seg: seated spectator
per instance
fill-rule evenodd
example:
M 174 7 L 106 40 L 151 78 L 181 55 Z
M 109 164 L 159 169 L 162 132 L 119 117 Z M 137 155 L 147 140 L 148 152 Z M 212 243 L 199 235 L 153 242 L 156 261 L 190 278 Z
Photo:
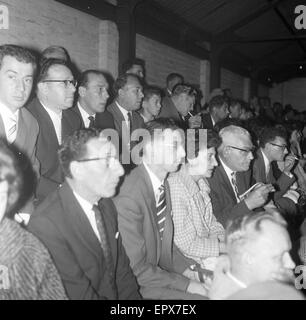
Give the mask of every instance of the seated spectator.
M 122 68 L 122 73 L 125 74 L 133 74 L 137 76 L 142 79 L 144 79 L 145 75 L 145 64 L 144 60 L 137 58 L 133 58 L 135 59 L 131 59 L 123 63 Z
M 40 163 L 40 179 L 38 183 L 36 195 L 39 203 L 62 183 L 64 179 L 63 174 L 58 159 L 57 151 L 66 137 L 76 130 L 81 128 L 81 119 L 70 109 L 73 104 L 76 84 L 70 66 L 65 61 L 56 59 L 49 59 L 41 66 L 37 81 L 36 90 L 36 97 L 29 104 L 27 108 L 38 122 L 39 126 L 39 131 L 36 146 L 36 155 Z
M 290 257 L 291 243 L 290 238 L 286 228 L 286 223 L 279 214 L 269 214 L 262 212 L 251 215 L 246 215 L 233 220 L 226 229 L 226 247 L 227 255 L 221 256 L 215 271 L 212 285 L 210 289 L 209 294 L 211 299 L 261 299 L 265 298 L 270 299 L 303 299 L 302 295 L 293 287 L 294 281 L 293 271 L 295 264 Z
M 249 108 L 248 107 L 245 103 L 242 103 L 241 106 L 241 112 L 239 118 L 241 120 L 248 120 L 254 117 L 254 115 L 251 109 Z
M 216 124 L 217 123 L 222 120 L 228 117 L 228 112 L 229 114 L 228 107 L 227 98 L 223 96 L 219 95 L 218 95 L 214 97 L 208 102 L 209 113 L 202 116 L 202 120 L 203 128 L 208 129 L 213 129 Z
M 218 164 L 215 157 L 216 153 L 216 148 L 221 144 L 221 140 L 217 133 L 212 130 L 208 130 L 206 137 L 205 130 L 201 129 L 194 132 L 195 136 L 187 134 L 187 163 L 183 164 L 179 171 L 171 174 L 168 179 L 170 189 L 172 213 L 174 228 L 174 242 L 182 253 L 189 258 L 193 259 L 203 269 L 213 270 L 216 258 L 220 253 L 224 252 L 224 228 L 216 219 L 212 210 L 211 200 L 209 195 L 210 189 L 206 178 L 210 177 L 214 169 Z
M 160 111 L 161 107 L 161 94 L 160 90 L 156 87 L 149 86 L 144 88 L 144 97 L 142 102 L 142 106 L 139 112 L 139 113 L 142 117 L 145 123 L 155 119 L 158 115 Z
M 113 117 L 109 112 L 105 110 L 105 107 L 109 97 L 108 91 L 109 87 L 108 83 L 104 75 L 101 71 L 95 70 L 85 70 L 81 75 L 78 82 L 78 97 L 76 105 L 72 109 L 80 118 L 82 123 L 82 127 L 86 128 L 90 127 L 94 127 L 98 129 L 109 129 L 107 128 L 115 129 Z
M 181 130 L 169 119 L 157 119 L 146 124 L 148 135 L 144 137 L 142 163 L 131 171 L 125 178 L 118 194 L 114 200 L 118 213 L 119 230 L 134 273 L 137 278 L 142 296 L 147 299 L 185 299 L 204 298 L 206 291 L 201 282 L 189 279 L 181 274 L 190 267 L 188 263 L 173 243 L 173 223 L 171 213 L 171 202 L 168 184 L 166 180 L 168 174 L 177 170 L 185 155 Z
M 195 99 L 196 92 L 193 87 L 185 84 L 177 84 L 173 89 L 171 97 L 167 99 L 165 97 L 162 101 L 162 107 L 158 118 L 162 118 L 173 119 L 182 129 L 195 128 L 199 128 L 201 125 L 201 115 L 193 115 L 188 118 L 187 115 L 193 110 Z
M 229 219 L 242 215 L 246 213 L 252 214 L 254 209 L 259 208 L 266 203 L 269 193 L 275 190 L 271 185 L 260 184 L 256 187 L 243 198 L 239 197 L 251 187 L 251 173 L 249 170 L 251 161 L 253 158 L 253 146 L 249 132 L 241 127 L 231 125 L 222 129 L 219 133 L 222 140 L 222 144 L 218 149 L 218 156 L 220 164 L 215 170 L 211 178 L 208 179 L 211 190 L 211 195 L 213 210 L 214 214 L 219 222 L 225 227 Z
M 183 76 L 177 73 L 171 73 L 167 76 L 166 80 L 166 84 L 165 95 L 164 99 L 168 99 L 171 97 L 172 93 L 174 87 L 179 84 L 183 84 L 184 83 L 184 79 Z M 164 103 L 167 104 L 167 102 Z
M 75 132 L 65 140 L 59 151 L 60 162 L 65 175 L 65 181 L 61 187 L 47 197 L 30 218 L 29 230 L 39 238 L 46 246 L 50 252 L 58 269 L 67 293 L 70 299 L 82 300 L 127 299 L 139 299 L 138 287 L 122 244 L 117 224 L 117 212 L 110 197 L 114 195 L 119 179 L 124 174 L 123 169 L 116 157 L 116 151 L 114 145 L 96 129 L 82 129 Z
M 231 118 L 235 118 L 239 119 L 241 115 L 242 110 L 240 101 L 236 99 L 232 99 L 229 108 L 229 117 Z
M 283 197 L 295 180 L 295 178 L 291 172 L 295 163 L 294 155 L 288 154 L 286 138 L 286 132 L 284 128 L 280 126 L 276 126 L 274 127 L 266 127 L 261 131 L 261 135 L 259 137 L 259 148 L 257 151 L 257 157 L 254 161 L 253 166 L 253 177 L 255 181 L 264 183 L 273 184 L 276 190 L 276 192 L 271 196 L 275 204 L 283 214 L 294 213 L 296 212 L 295 204 L 289 197 Z M 277 161 L 282 161 L 285 160 L 282 172 L 281 173 L 277 166 Z
M 13 220 L 13 215 L 19 208 L 19 203 L 21 190 L 27 186 L 22 180 L 22 175 L 19 168 L 16 164 L 16 160 L 12 152 L 4 142 L 0 140 L 0 242 L 0 300 L 48 300 L 67 299 L 60 277 L 55 267 L 47 250 L 39 240 L 30 233 L 23 229 L 18 223 Z

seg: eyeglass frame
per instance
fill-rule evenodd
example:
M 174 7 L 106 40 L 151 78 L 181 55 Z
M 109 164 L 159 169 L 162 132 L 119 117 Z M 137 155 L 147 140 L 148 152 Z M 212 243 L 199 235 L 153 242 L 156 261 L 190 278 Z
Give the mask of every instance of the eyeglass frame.
M 268 143 L 274 146 L 276 146 L 280 148 L 284 151 L 284 150 L 289 148 L 288 147 L 287 145 L 280 145 L 270 142 Z
M 115 161 L 113 160 L 119 160 L 115 157 L 117 156 L 106 156 L 108 157 L 104 157 L 88 158 L 76 160 L 74 161 L 81 162 L 86 162 L 102 160 L 109 160 L 106 162 L 106 166 L 109 167 L 110 167 L 110 162 L 111 160 Z
M 227 147 L 228 147 L 238 150 L 245 152 L 247 154 L 251 152 L 252 154 L 255 150 L 255 147 L 254 146 L 249 150 L 244 149 L 233 146 L 228 145 Z
M 60 82 L 65 84 L 65 88 L 68 88 L 68 82 L 69 84 L 74 86 L 74 88 L 76 88 L 78 84 L 77 80 L 61 80 L 51 79 L 49 80 L 44 80 L 40 82 L 45 83 L 49 82 L 53 83 L 51 82 L 57 83 L 55 82 Z

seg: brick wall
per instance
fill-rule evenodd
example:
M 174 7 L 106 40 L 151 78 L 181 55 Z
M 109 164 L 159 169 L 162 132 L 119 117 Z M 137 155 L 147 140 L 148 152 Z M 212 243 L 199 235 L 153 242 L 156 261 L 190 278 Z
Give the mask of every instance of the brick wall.
M 270 95 L 272 102 L 278 101 L 282 103 L 283 105 L 290 104 L 296 109 L 302 111 L 306 110 L 306 78 L 296 78 L 298 79 L 293 79 L 277 85 L 270 89 Z
M 118 38 L 116 27 L 112 23 L 100 20 L 94 17 L 54 1 L 46 0 L 8 0 L 0 2 L 8 7 L 9 13 L 9 30 L 0 30 L 0 43 L 9 43 L 22 45 L 40 51 L 50 45 L 59 45 L 65 47 L 70 54 L 73 61 L 81 71 L 88 68 L 104 68 L 116 74 L 118 61 L 117 52 L 117 48 L 109 38 Z M 107 53 L 107 59 L 104 57 Z M 114 50 L 116 53 L 112 54 Z

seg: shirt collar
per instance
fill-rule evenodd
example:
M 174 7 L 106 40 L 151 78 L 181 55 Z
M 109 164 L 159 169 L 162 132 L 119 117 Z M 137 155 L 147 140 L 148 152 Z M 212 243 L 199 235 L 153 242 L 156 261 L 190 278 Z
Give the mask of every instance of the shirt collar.
M 130 111 L 128 111 L 122 107 L 120 105 L 116 100 L 115 102 L 116 104 L 123 115 L 126 121 L 128 121 L 128 112 Z
M 53 110 L 52 109 L 47 107 L 40 101 L 39 101 L 44 108 L 48 113 L 51 116 L 49 117 L 54 117 L 52 118 L 56 117 L 61 119 L 62 117 L 62 111 L 61 109 L 59 113 L 58 113 Z
M 222 160 L 220 156 L 219 159 L 221 163 L 221 164 L 223 167 L 229 179 L 230 181 L 232 177 L 232 173 L 236 171 L 231 170 Z
M 156 175 L 149 167 L 145 162 L 144 160 L 143 163 L 143 164 L 149 175 L 152 185 L 155 196 L 159 196 L 159 190 L 158 190 L 161 185 L 162 185 L 164 181 L 161 181 Z
M 260 150 L 262 154 L 264 161 L 266 171 L 266 175 L 267 174 L 269 170 L 268 170 L 270 167 L 270 163 L 267 157 L 261 147 Z
M 11 109 L 1 102 L 0 103 L 0 113 L 2 117 L 7 118 L 12 117 L 14 119 L 18 120 L 19 113 L 19 109 L 16 110 L 14 114 L 11 110 Z
M 89 212 L 87 211 L 92 210 L 93 206 L 93 204 L 88 201 L 81 196 L 73 190 L 72 190 L 74 195 L 82 208 L 84 211 L 85 212 Z
M 93 116 L 95 119 L 96 114 L 91 114 L 93 115 L 88 114 L 88 112 L 83 108 L 79 102 L 78 101 L 77 105 L 81 114 L 82 118 L 85 119 L 85 118 L 88 119 L 88 117 Z

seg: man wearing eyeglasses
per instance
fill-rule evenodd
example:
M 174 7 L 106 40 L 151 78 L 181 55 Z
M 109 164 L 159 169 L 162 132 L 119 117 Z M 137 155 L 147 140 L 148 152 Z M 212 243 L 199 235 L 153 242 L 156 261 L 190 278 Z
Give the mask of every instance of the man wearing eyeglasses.
M 36 194 L 38 202 L 42 201 L 47 195 L 58 187 L 63 181 L 63 175 L 59 165 L 57 154 L 58 149 L 66 137 L 76 130 L 81 128 L 81 119 L 71 110 L 67 110 L 73 105 L 76 84 L 69 66 L 65 61 L 56 59 L 49 59 L 41 66 L 37 81 L 36 96 L 27 107 L 37 121 L 40 128 L 37 143 L 37 156 L 40 162 L 41 168 L 40 172 L 41 176 L 37 188 Z
M 86 128 L 90 127 L 94 127 L 98 129 L 105 129 L 110 128 L 115 129 L 114 122 L 112 114 L 105 109 L 106 104 L 109 97 L 108 90 L 109 86 L 105 77 L 101 71 L 95 70 L 85 70 L 81 75 L 78 82 L 78 97 L 77 104 L 71 109 L 81 118 L 82 122 L 82 127 Z
M 117 223 L 117 211 L 110 197 L 114 196 L 120 177 L 125 172 L 116 157 L 116 150 L 113 144 L 95 128 L 77 130 L 65 140 L 59 151 L 59 158 L 65 177 L 65 181 L 62 186 L 47 197 L 30 218 L 29 230 L 39 238 L 48 249 L 58 270 L 69 298 L 74 300 L 139 299 L 138 286 L 129 264 L 129 260 L 122 245 Z
M 263 129 L 259 137 L 259 145 L 260 147 L 257 152 L 257 156 L 253 164 L 253 177 L 256 182 L 271 183 L 274 185 L 277 191 L 274 193 L 272 198 L 276 206 L 284 213 L 296 213 L 296 208 L 294 200 L 297 202 L 298 198 L 296 198 L 297 194 L 291 192 L 291 196 L 295 196 L 293 200 L 288 197 L 284 197 L 284 195 L 289 189 L 296 179 L 291 172 L 294 166 L 296 160 L 294 156 L 288 153 L 285 128 L 278 126 L 274 127 L 267 127 Z M 277 165 L 277 161 L 284 161 L 284 168 L 282 172 L 279 169 Z
M 251 173 L 249 170 L 251 161 L 254 159 L 253 152 L 253 146 L 249 132 L 243 128 L 238 126 L 230 125 L 220 130 L 219 134 L 222 139 L 222 143 L 218 150 L 218 156 L 220 164 L 215 170 L 212 177 L 208 179 L 211 189 L 211 197 L 214 215 L 223 226 L 226 227 L 228 220 L 246 213 L 252 214 L 252 210 L 259 208 L 265 204 L 267 200 L 269 192 L 275 191 L 271 184 L 261 184 L 257 186 L 251 191 L 247 195 L 243 200 L 240 196 L 248 190 L 251 186 Z

